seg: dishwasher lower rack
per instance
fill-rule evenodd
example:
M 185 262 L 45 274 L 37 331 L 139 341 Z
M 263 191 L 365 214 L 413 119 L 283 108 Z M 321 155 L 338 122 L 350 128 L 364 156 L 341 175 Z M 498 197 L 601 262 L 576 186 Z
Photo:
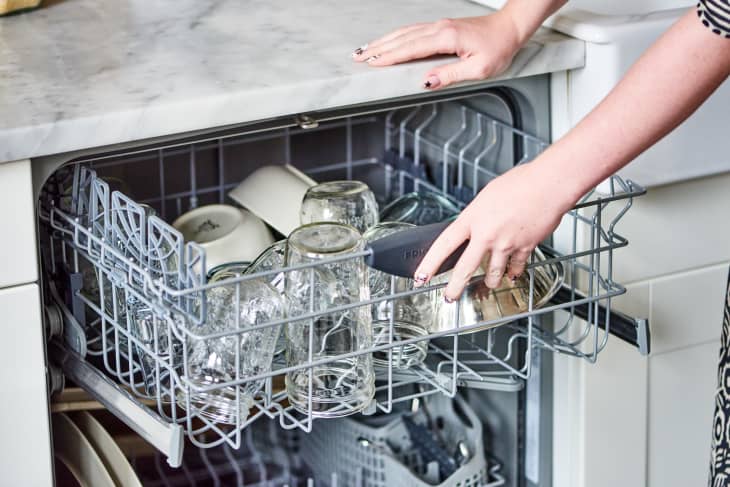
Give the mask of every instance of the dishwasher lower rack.
M 488 321 L 466 322 L 457 313 L 453 329 L 403 341 L 392 341 L 375 346 L 368 344 L 345 355 L 288 366 L 283 360 L 274 360 L 271 369 L 248 375 L 239 373 L 204 387 L 190 378 L 187 357 L 195 343 L 229 339 L 242 340 L 259 331 L 299 323 L 310 328 L 320 316 L 393 301 L 412 293 L 434 293 L 443 285 L 393 294 L 368 301 L 306 313 L 251 327 L 242 326 L 236 311 L 236 327 L 226 332 L 199 333 L 206 319 L 207 293 L 226 287 L 238 296 L 244 282 L 269 277 L 275 273 L 312 272 L 312 264 L 208 283 L 199 269 L 204 268 L 205 254 L 200 246 L 187 241 L 160 217 L 150 216 L 144 204 L 110 188 L 110 181 L 96 175 L 110 165 L 124 165 L 143 155 L 159 161 L 162 172 L 167 151 L 182 152 L 182 172 L 190 173 L 191 189 L 170 194 L 161 179 L 160 194 L 144 203 L 161 204 L 161 216 L 188 200 L 193 207 L 212 196 L 222 203 L 231 184 L 220 178 L 212 185 L 199 184 L 199 151 L 206 143 L 218 152 L 213 162 L 221 173 L 231 170 L 225 158 L 225 145 L 280 139 L 290 163 L 295 139 L 308 130 L 287 128 L 268 134 L 254 133 L 151 149 L 81 161 L 58 172 L 42 195 L 40 216 L 48 237 L 43 247 L 44 265 L 51 296 L 61 311 L 64 340 L 78 355 L 99 364 L 114 384 L 126 388 L 125 408 L 139 397 L 153 400 L 156 406 L 149 414 L 171 428 L 156 429 L 161 445 L 180 435 L 180 427 L 197 447 L 240 446 L 244 428 L 260 418 L 274 419 L 284 428 L 311 431 L 315 417 L 311 410 L 299 411 L 289 403 L 283 382 L 286 373 L 306 370 L 311 391 L 313 368 L 337 361 L 377 352 L 391 354 L 400 346 L 425 340 L 428 352 L 423 363 L 406 370 L 378 369 L 375 399 L 366 412 L 390 412 L 396 404 L 437 393 L 454 397 L 459 386 L 518 391 L 531 373 L 534 346 L 592 361 L 605 346 L 612 323 L 611 299 L 626 291 L 612 276 L 613 251 L 628 244 L 614 227 L 644 189 L 613 176 L 609 195 L 588 194 L 564 219 L 572 234 L 572 248 L 563 255 L 552 251 L 546 260 L 529 264 L 530 296 L 534 294 L 535 268 L 560 262 L 567 272 L 561 300 L 535 310 L 532 301 L 525 312 Z M 502 170 L 505 150 L 516 163 L 528 162 L 546 144 L 466 105 L 450 102 L 388 112 L 383 121 L 385 147 L 367 157 L 353 158 L 353 134 L 358 127 L 379 122 L 377 117 L 349 118 L 320 124 L 316 130 L 345 130 L 345 160 L 305 168 L 316 180 L 368 178 L 380 187 L 380 201 L 387 201 L 413 190 L 434 191 L 461 207 L 485 184 Z M 237 411 L 223 423 L 190 406 L 192 396 L 230 392 L 240 402 L 242 387 L 259 383 L 247 410 Z M 457 132 L 438 137 L 426 130 L 448 109 L 457 117 Z M 147 310 L 148 334 L 140 337 L 127 310 L 132 305 Z M 548 326 L 543 319 L 548 313 L 562 309 L 561 322 Z M 366 250 L 345 258 L 366 258 Z M 240 348 L 235 349 L 236 364 L 242 359 Z M 90 376 L 85 368 L 74 380 Z M 172 447 L 167 449 L 172 457 L 180 456 Z
M 253 487 L 373 487 L 373 477 L 386 480 L 387 472 L 383 470 L 390 464 L 376 453 L 358 452 L 357 448 L 364 449 L 355 442 L 357 435 L 351 438 L 354 448 L 348 448 L 346 453 L 340 451 L 339 459 L 348 453 L 347 465 L 352 468 L 346 475 L 342 474 L 342 465 L 332 468 L 330 463 L 305 451 L 312 446 L 299 430 L 282 430 L 273 422 L 257 422 L 243 432 L 242 447 L 235 449 L 226 444 L 211 448 L 194 448 L 185 450 L 180 468 L 171 468 L 162 452 L 151 450 L 138 441 L 126 441 L 126 454 L 141 483 L 146 486 L 185 487 L 192 485 L 243 485 Z M 487 456 L 481 463 L 487 471 L 474 471 L 474 481 L 458 484 L 464 487 L 497 487 L 505 485 L 506 480 L 502 472 L 502 465 L 495 457 Z M 385 485 L 412 485 L 416 477 L 408 476 L 403 483 L 385 483 Z M 335 428 L 336 440 L 339 444 L 344 439 Z M 314 441 L 323 441 L 325 434 L 321 432 Z M 418 455 L 413 455 L 413 461 L 417 460 Z

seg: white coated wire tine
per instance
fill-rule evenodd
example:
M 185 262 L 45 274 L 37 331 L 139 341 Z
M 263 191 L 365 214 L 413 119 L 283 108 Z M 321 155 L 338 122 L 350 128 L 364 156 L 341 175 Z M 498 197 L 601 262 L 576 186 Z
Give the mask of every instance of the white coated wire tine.
M 450 152 L 450 148 L 453 142 L 459 138 L 468 129 L 467 118 L 467 108 L 463 105 L 460 110 L 461 114 L 461 124 L 458 130 L 444 143 L 442 153 L 442 162 L 443 166 L 441 191 L 447 194 L 449 189 L 448 184 L 448 172 Z
M 422 110 L 422 106 L 417 106 L 402 120 L 400 124 L 399 135 L 399 155 L 401 158 L 405 157 L 405 148 L 406 150 L 405 137 L 407 128 L 407 124 Z
M 414 143 L 413 141 L 414 149 L 413 151 L 414 155 L 414 166 L 420 166 L 421 133 L 433 120 L 435 120 L 438 114 L 438 104 L 431 104 L 431 112 L 425 120 L 415 129 L 414 134 Z
M 483 132 L 482 125 L 482 120 L 483 116 L 477 112 L 475 112 L 474 117 L 476 121 L 477 128 L 474 137 L 462 146 L 458 154 L 457 179 L 457 187 L 463 187 L 464 181 L 464 166 L 466 162 L 465 155 L 468 150 L 479 141 L 481 140 Z M 473 186 L 476 187 L 476 179 Z
M 498 148 L 498 130 L 496 122 L 493 120 L 487 125 L 487 129 L 492 128 L 491 131 L 487 130 L 489 135 L 490 131 L 492 135 L 490 139 L 488 137 L 484 148 L 475 158 L 473 164 L 473 179 L 472 183 L 473 187 L 473 195 L 476 195 L 479 190 L 479 176 L 480 172 L 486 172 L 489 176 L 494 177 L 494 174 L 488 172 L 482 168 L 482 160 L 495 149 Z
M 385 138 L 384 147 L 386 151 L 390 150 L 392 146 L 392 129 L 393 125 L 392 121 L 395 115 L 398 110 L 392 110 L 386 115 L 385 119 L 384 128 L 385 132 L 384 136 Z

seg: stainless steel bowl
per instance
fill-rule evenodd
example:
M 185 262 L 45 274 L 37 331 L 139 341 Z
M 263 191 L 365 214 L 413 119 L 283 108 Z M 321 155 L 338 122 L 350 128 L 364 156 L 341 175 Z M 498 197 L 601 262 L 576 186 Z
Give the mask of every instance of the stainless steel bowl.
M 500 287 L 495 289 L 489 289 L 483 279 L 472 279 L 460 300 L 450 304 L 444 301 L 444 287 L 433 292 L 436 312 L 432 332 L 456 330 L 457 326 L 457 309 L 458 315 L 459 327 L 466 327 L 481 323 L 485 324 L 463 332 L 472 333 L 494 327 L 505 323 L 487 324 L 486 322 L 504 318 L 528 311 L 529 307 L 530 279 L 527 271 L 514 282 L 505 276 Z M 534 279 L 533 310 L 545 306 L 564 283 L 564 268 L 561 262 L 548 263 L 534 268 Z M 539 263 L 547 260 L 543 252 L 536 248 L 533 253 L 535 262 Z M 432 279 L 432 284 L 446 283 L 450 276 L 450 272 Z

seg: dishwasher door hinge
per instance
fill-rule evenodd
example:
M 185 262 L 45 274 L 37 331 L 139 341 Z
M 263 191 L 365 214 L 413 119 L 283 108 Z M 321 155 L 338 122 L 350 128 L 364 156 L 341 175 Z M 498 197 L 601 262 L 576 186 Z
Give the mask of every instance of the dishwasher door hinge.
M 319 122 L 312 117 L 304 114 L 300 114 L 295 117 L 295 121 L 298 126 L 303 129 L 313 129 L 319 127 Z

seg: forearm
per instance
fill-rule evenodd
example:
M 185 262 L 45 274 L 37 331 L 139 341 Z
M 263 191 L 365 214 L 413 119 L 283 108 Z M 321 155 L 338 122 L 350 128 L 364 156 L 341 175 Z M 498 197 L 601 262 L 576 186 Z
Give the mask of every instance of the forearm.
M 509 0 L 501 10 L 509 14 L 519 35 L 520 43 L 523 44 L 529 39 L 545 20 L 548 17 L 554 13 L 568 1 L 566 0 Z
M 576 200 L 591 188 L 624 166 L 690 116 L 730 74 L 730 40 L 712 33 L 697 20 L 692 10 L 664 34 L 631 68 L 623 79 L 593 111 L 534 162 L 544 170 L 544 176 L 568 190 L 567 200 Z

